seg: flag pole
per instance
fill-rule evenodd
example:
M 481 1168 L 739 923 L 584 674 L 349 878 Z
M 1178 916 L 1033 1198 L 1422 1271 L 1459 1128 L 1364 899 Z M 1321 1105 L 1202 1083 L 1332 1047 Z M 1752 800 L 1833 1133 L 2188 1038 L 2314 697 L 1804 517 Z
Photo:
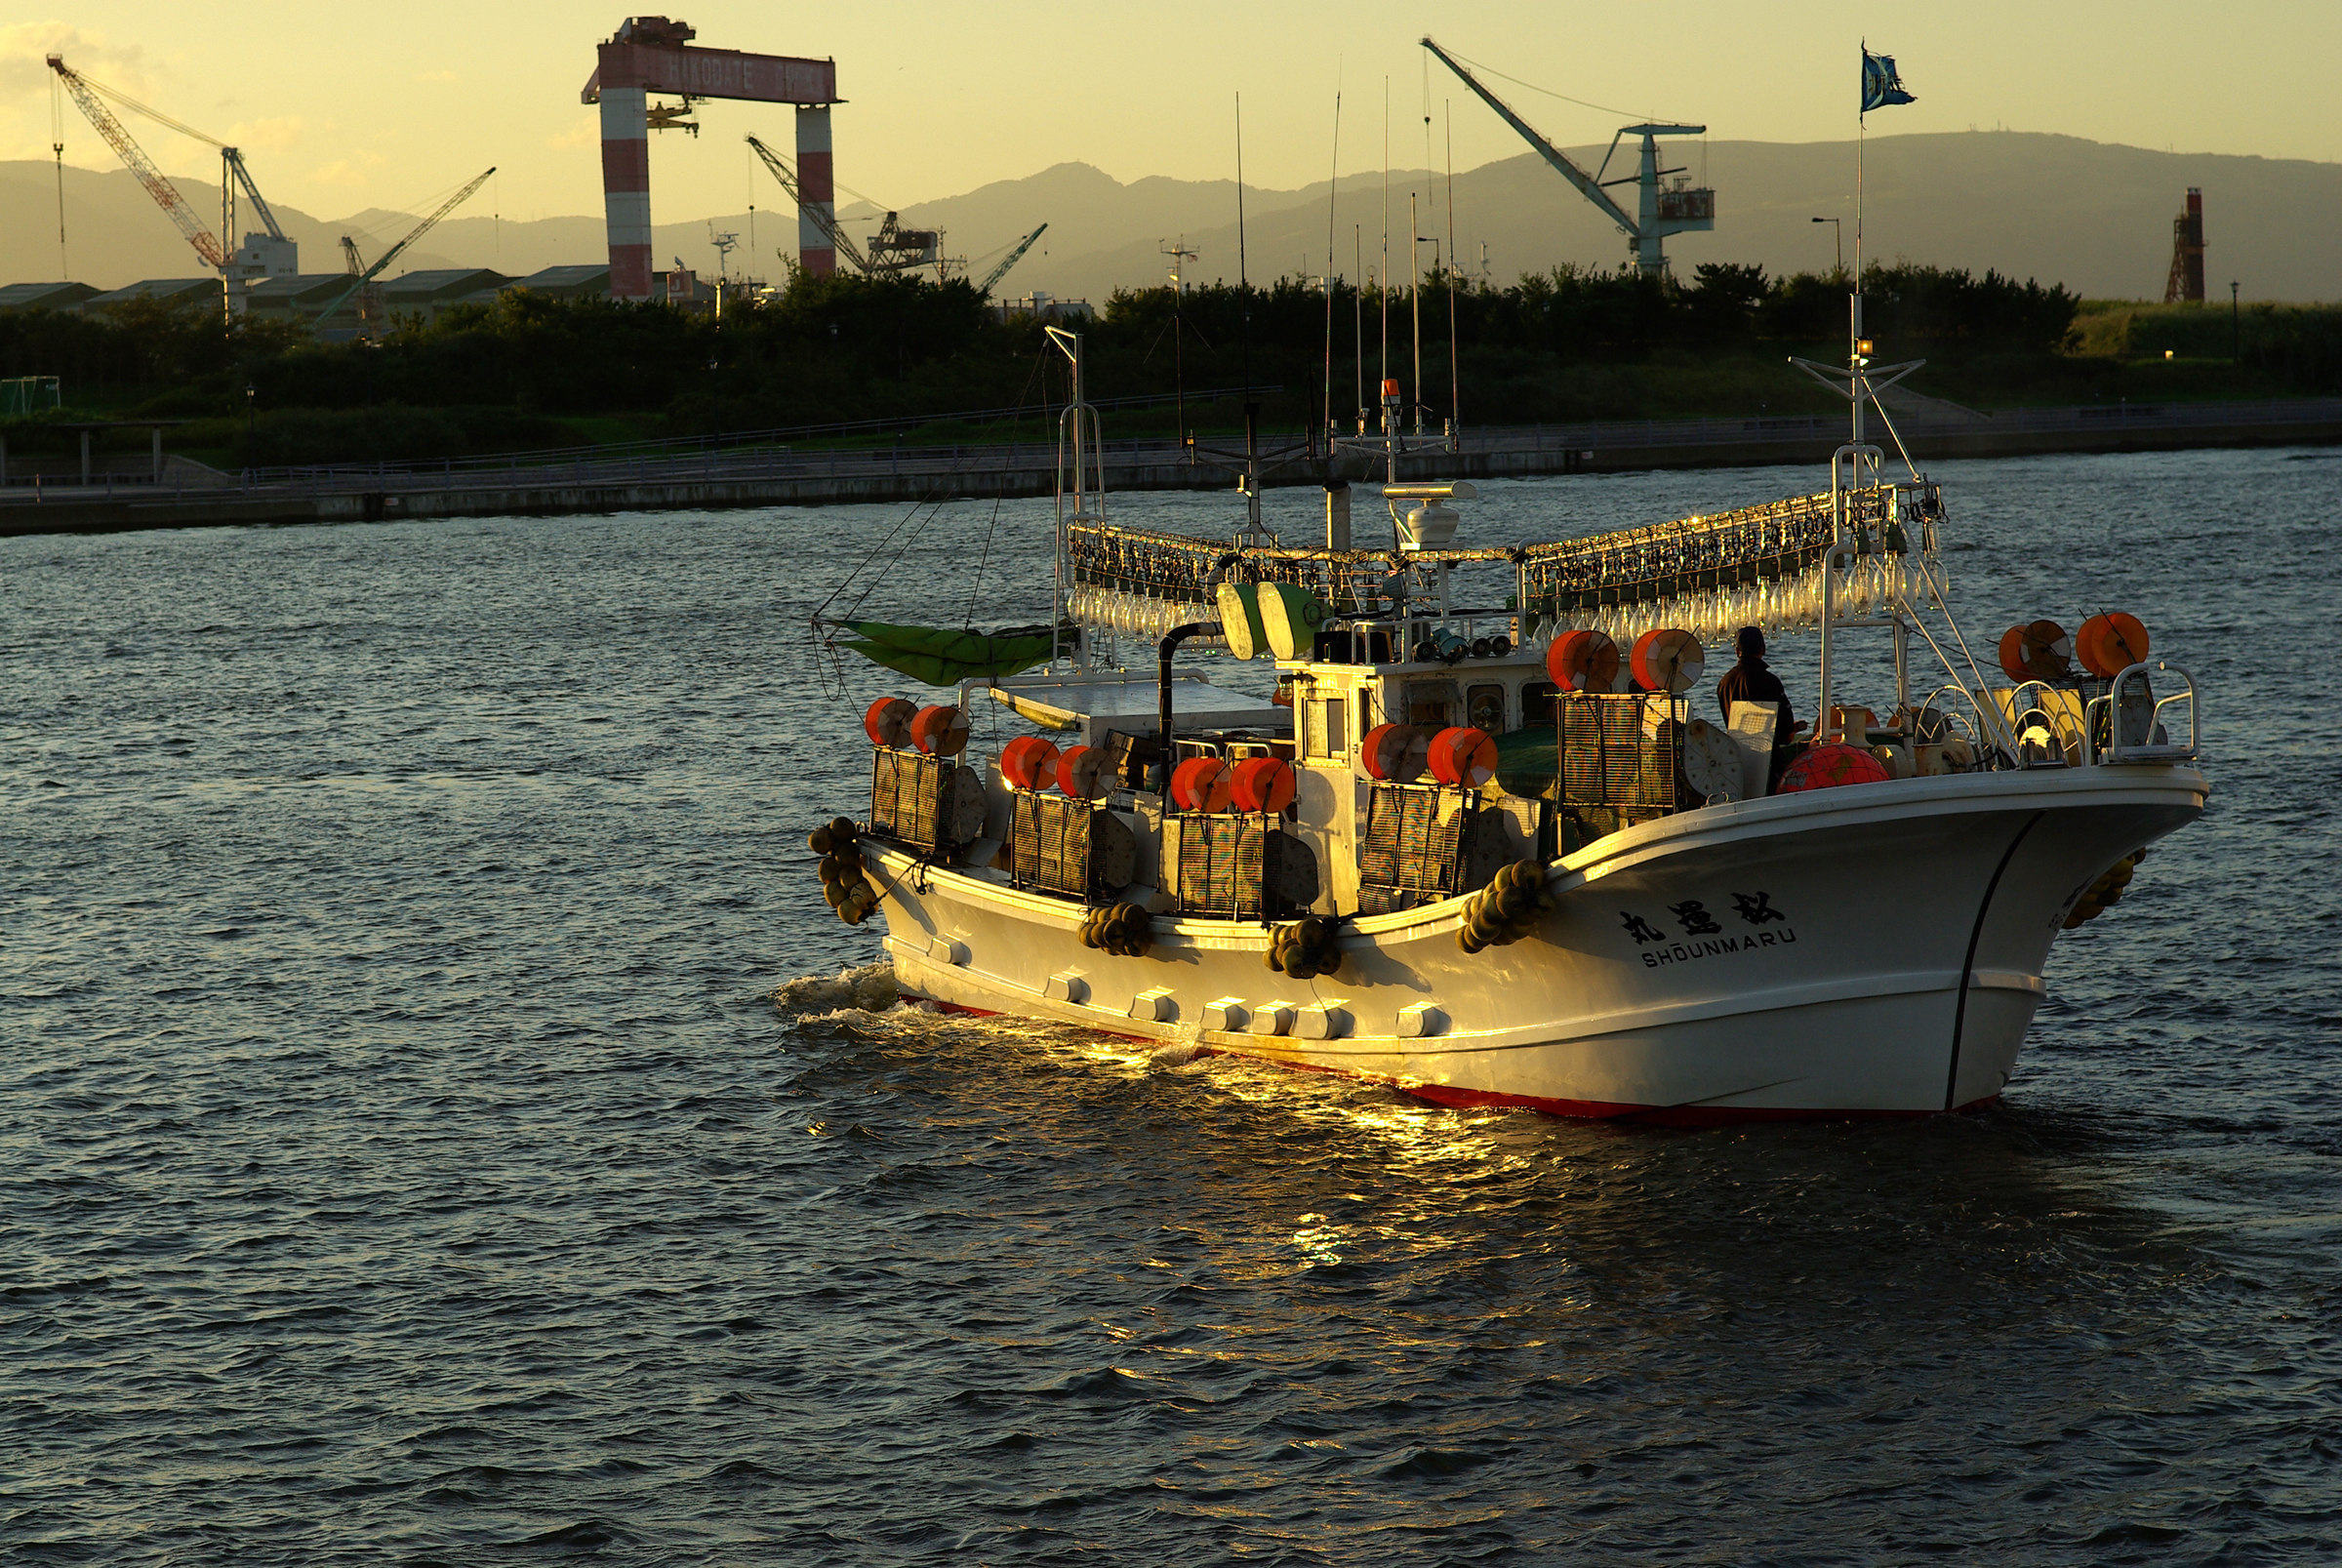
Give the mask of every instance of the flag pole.
M 1851 441 L 1859 446 L 1864 437 L 1864 422 L 1862 410 L 1860 342 L 1863 335 L 1862 256 L 1866 147 L 1867 143 L 1867 110 L 1858 107 L 1857 203 L 1857 228 L 1853 274 L 1849 299 L 1849 332 L 1848 352 Z M 1867 38 L 1862 41 L 1865 78 L 1868 71 Z
M 1857 203 L 1857 228 L 1849 317 L 1849 369 L 1858 366 L 1858 344 L 1862 335 L 1862 253 L 1864 226 L 1865 160 L 1867 148 L 1867 110 L 1858 108 Z M 1867 80 L 1868 55 L 1866 38 L 1862 43 L 1865 75 Z M 1861 440 L 1858 403 L 1854 440 Z

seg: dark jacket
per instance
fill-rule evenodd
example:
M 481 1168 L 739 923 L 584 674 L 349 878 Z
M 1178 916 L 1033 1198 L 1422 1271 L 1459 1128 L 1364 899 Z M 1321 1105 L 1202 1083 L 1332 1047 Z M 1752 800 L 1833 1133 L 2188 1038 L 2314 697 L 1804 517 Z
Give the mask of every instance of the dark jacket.
M 1779 708 L 1774 734 L 1776 747 L 1786 745 L 1791 742 L 1794 716 L 1786 689 L 1761 657 L 1744 658 L 1719 680 L 1716 696 L 1725 723 L 1729 725 L 1734 702 L 1774 703 Z

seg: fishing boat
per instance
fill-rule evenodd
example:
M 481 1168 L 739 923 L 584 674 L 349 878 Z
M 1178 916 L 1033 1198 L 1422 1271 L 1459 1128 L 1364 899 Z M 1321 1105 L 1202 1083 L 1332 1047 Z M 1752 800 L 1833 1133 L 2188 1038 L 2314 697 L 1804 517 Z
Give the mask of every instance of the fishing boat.
M 945 1009 L 1024 1017 L 1374 1079 L 1433 1102 L 1671 1122 L 1947 1112 L 1994 1102 L 2013 1074 L 2055 938 L 2116 904 L 2150 846 L 2204 810 L 2195 681 L 2149 656 L 2147 629 L 2125 614 L 2015 625 L 1980 665 L 1952 611 L 1939 548 L 1948 520 L 1941 489 L 1866 439 L 1866 405 L 1913 366 L 1872 368 L 1858 322 L 1847 367 L 1804 365 L 1847 393 L 1851 422 L 1824 491 L 1587 538 L 1473 546 L 1456 543 L 1472 483 L 1402 478 L 1397 383 L 1384 383 L 1380 484 L 1326 483 L 1325 537 L 1294 544 L 1263 524 L 1257 464 L 1233 534 L 1200 539 L 1109 523 L 1077 336 L 1051 331 L 1073 366 L 1055 525 L 1059 614 L 1051 627 L 921 644 L 918 671 L 956 701 L 879 700 L 865 716 L 873 782 L 866 809 L 814 831 L 828 901 L 850 923 L 877 917 L 901 990 Z M 1707 709 L 1707 650 L 1744 626 L 1819 632 L 1817 720 L 1781 735 L 1778 704 Z M 1241 691 L 1176 658 L 1200 647 L 1275 662 L 1275 698 Z M 971 704 L 1002 703 L 1022 732 L 986 757 L 967 751 Z M 1390 538 L 1353 543 L 1351 495 L 1382 500 Z M 885 663 L 920 637 L 858 622 L 850 630 Z M 1864 671 L 1883 689 L 1891 664 L 1892 705 L 1839 700 Z

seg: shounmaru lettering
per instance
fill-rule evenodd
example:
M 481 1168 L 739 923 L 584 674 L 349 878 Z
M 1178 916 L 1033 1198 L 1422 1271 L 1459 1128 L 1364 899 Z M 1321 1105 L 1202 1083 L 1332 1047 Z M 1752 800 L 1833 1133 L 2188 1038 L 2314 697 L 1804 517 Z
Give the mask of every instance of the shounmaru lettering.
M 1765 930 L 1743 935 L 1676 942 L 1664 947 L 1644 950 L 1640 955 L 1646 968 L 1653 968 L 1714 956 L 1750 955 L 1766 948 L 1785 946 L 1797 941 L 1794 928 L 1784 925 L 1779 931 Z

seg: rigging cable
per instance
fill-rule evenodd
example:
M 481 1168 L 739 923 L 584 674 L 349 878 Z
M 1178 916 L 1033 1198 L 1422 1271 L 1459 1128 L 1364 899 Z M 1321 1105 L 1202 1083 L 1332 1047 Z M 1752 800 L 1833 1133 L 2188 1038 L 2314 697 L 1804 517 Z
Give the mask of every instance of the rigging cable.
M 1583 107 L 1631 119 L 1643 118 L 1635 111 L 1625 110 L 1593 102 L 1550 90 L 1512 75 L 1451 50 L 1455 58 L 1482 71 L 1533 92 Z
M 995 502 L 972 583 L 968 608 L 963 617 L 963 630 L 970 629 L 983 577 L 989 563 L 989 555 L 1005 494 L 996 494 Z M 1041 363 L 1037 353 L 1025 389 L 1020 393 L 1019 414 L 1010 424 L 1010 444 L 1013 450 L 1017 434 L 1021 430 L 1023 407 L 1040 374 Z
M 1249 288 L 1246 264 L 1244 196 L 1242 160 L 1241 91 L 1234 94 L 1237 223 L 1239 243 L 1239 295 L 1243 329 L 1242 361 L 1245 398 L 1249 404 L 1251 394 L 1250 354 L 1251 343 Z

